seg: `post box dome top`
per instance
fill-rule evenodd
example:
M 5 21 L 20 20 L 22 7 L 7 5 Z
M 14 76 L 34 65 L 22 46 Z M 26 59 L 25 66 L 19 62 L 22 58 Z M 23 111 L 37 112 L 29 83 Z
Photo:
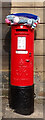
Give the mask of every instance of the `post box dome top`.
M 30 26 L 33 30 L 37 25 L 39 22 L 40 24 L 40 19 L 37 15 L 26 13 L 13 13 L 15 14 L 11 14 L 7 16 L 6 17 L 5 22 L 9 25 L 16 25 L 24 23 L 22 24 L 27 25 Z

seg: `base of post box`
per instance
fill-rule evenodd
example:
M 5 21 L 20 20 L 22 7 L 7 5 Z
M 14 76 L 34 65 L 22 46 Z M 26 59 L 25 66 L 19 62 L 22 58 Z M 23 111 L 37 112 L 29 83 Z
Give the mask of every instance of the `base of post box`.
M 26 86 L 24 87 L 16 86 L 11 86 L 10 90 L 11 96 L 11 98 L 10 107 L 14 109 L 15 111 L 16 112 L 20 114 L 27 115 L 29 115 L 34 112 L 34 85 L 30 86 Z

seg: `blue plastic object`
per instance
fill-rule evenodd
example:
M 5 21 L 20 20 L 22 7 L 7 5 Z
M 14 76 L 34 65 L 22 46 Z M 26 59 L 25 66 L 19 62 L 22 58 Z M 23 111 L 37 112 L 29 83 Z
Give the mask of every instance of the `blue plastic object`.
M 14 13 L 16 14 L 11 14 L 9 15 L 14 15 L 20 17 L 18 16 L 30 18 L 31 20 L 31 18 L 36 20 L 38 17 L 37 15 L 26 13 Z

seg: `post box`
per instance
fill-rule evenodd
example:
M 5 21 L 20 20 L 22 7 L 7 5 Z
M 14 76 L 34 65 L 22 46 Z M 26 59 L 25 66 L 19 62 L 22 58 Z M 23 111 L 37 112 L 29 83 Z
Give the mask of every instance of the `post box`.
M 7 16 L 6 20 L 5 20 L 8 25 L 10 24 L 11 26 L 11 70 L 10 81 L 11 97 L 11 103 L 13 110 L 14 108 L 16 112 L 26 115 L 28 115 L 34 112 L 34 71 L 33 73 L 34 69 L 34 27 L 36 27 L 38 22 L 39 22 L 39 17 L 35 15 L 26 13 L 15 13 L 17 14 L 12 14 Z
M 33 75 L 34 61 L 34 29 L 32 29 L 28 26 L 26 26 L 22 24 L 14 26 L 11 26 L 11 76 L 10 80 L 11 78 L 10 82 L 11 84 L 12 104 L 16 111 L 18 111 L 20 113 L 25 114 L 29 114 L 33 112 L 34 110 L 34 84 L 33 77 L 34 79 Z

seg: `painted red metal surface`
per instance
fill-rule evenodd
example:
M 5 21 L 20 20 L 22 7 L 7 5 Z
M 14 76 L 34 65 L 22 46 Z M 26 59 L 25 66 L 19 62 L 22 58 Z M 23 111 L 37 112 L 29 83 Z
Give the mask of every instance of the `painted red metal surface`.
M 33 85 L 33 77 L 34 63 L 34 30 L 30 30 L 32 29 L 28 26 L 24 25 L 17 25 L 15 26 L 11 26 L 11 82 L 10 80 L 11 85 L 18 86 L 28 86 Z M 21 47 L 20 49 L 21 42 L 20 44 L 22 38 L 22 44 L 24 44 L 26 45 L 22 47 L 26 47 L 24 48 Z M 24 53 L 22 53 L 23 50 Z M 24 41 L 25 39 L 25 43 Z M 18 45 L 19 43 L 19 47 Z

